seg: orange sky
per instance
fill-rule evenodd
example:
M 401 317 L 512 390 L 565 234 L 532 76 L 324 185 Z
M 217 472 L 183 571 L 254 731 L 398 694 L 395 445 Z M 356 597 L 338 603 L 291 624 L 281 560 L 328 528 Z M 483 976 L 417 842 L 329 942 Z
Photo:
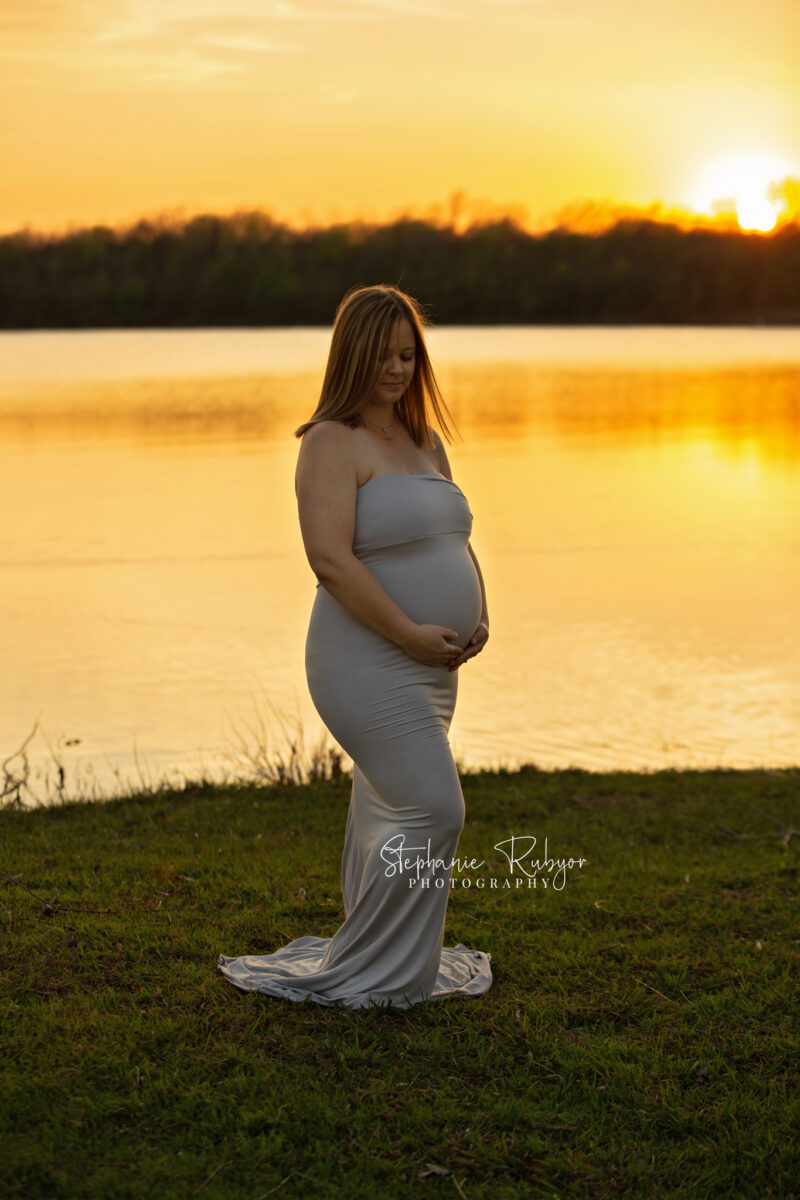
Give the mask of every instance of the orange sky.
M 512 211 L 532 228 L 549 223 L 561 208 L 591 199 L 698 209 L 699 178 L 719 156 L 747 153 L 773 156 L 776 173 L 800 177 L 800 2 L 793 0 L 479 0 L 121 0 L 3 0 L 0 16 L 0 229 L 55 229 L 74 224 L 127 222 L 141 215 L 261 208 L 291 222 L 386 218 L 405 212 L 446 215 L 450 196 L 465 194 L 467 213 Z

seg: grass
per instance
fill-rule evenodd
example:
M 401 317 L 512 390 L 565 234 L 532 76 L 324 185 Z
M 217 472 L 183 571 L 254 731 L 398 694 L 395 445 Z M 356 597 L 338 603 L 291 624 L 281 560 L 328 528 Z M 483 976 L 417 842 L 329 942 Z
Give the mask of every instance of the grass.
M 494 982 L 486 996 L 421 1004 L 410 1010 L 348 1011 L 242 994 L 216 972 L 217 955 L 268 952 L 302 934 L 332 935 L 343 919 L 339 875 L 350 775 L 260 786 L 199 784 L 96 802 L 1 810 L 2 872 L 0 883 L 3 1133 L 0 1191 L 6 1197 L 239 1199 L 445 1197 L 460 1200 L 626 1196 L 787 1198 L 800 1195 L 797 1144 L 797 879 L 800 769 L 606 773 L 525 769 L 461 775 L 468 815 L 458 854 L 488 860 L 496 878 L 509 873 L 493 846 L 510 835 L 533 834 L 554 854 L 589 859 L 562 887 L 511 891 L 458 887 L 450 894 L 445 941 L 491 951 Z

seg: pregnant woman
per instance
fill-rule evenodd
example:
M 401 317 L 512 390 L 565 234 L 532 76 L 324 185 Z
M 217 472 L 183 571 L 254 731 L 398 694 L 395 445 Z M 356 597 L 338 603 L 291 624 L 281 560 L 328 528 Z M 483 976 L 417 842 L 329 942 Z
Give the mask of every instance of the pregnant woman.
M 466 810 L 448 735 L 457 693 L 458 669 L 482 650 L 489 636 L 484 581 L 469 542 L 473 519 L 465 495 L 453 481 L 443 442 L 427 422 L 431 411 L 445 430 L 444 406 L 425 347 L 422 313 L 414 300 L 394 287 L 382 285 L 352 289 L 337 310 L 321 399 L 312 417 L 294 432 L 302 438 L 295 476 L 299 518 L 306 554 L 318 581 L 306 642 L 306 673 L 312 701 L 329 731 L 355 763 L 341 872 L 345 919 L 332 938 L 305 936 L 266 956 L 219 957 L 219 970 L 240 990 L 355 1010 L 374 1006 L 406 1008 L 421 1001 L 484 994 L 492 984 L 490 954 L 463 945 L 443 946 L 450 881 Z

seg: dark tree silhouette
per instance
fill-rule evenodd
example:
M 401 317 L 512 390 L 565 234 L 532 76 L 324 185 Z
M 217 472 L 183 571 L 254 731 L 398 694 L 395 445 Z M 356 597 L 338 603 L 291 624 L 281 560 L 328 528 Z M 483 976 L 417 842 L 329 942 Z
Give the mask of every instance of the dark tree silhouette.
M 535 236 L 509 218 L 474 224 L 464 230 L 407 217 L 382 226 L 355 222 L 317 229 L 293 230 L 260 211 L 225 217 L 204 214 L 179 225 L 141 220 L 125 231 L 98 226 L 55 237 L 23 230 L 0 238 L 0 329 L 42 328 L 329 325 L 341 296 L 354 284 L 394 282 L 419 298 L 437 322 L 446 324 L 613 323 L 797 323 L 800 319 L 800 223 L 787 224 L 769 236 L 703 228 L 686 230 L 653 219 L 625 218 L 596 235 L 560 228 Z

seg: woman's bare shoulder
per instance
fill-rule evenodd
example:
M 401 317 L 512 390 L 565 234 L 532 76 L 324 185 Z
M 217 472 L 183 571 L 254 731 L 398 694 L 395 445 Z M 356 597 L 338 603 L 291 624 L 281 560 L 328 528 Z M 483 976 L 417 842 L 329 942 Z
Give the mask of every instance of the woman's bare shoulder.
M 304 434 L 301 443 L 301 456 L 306 457 L 310 451 L 314 456 L 331 454 L 338 455 L 348 450 L 352 445 L 352 430 L 338 420 L 325 419 L 314 423 Z
M 444 450 L 444 443 L 438 431 L 432 426 L 428 424 L 428 432 L 433 444 L 433 453 L 438 458 Z
M 350 432 L 349 428 L 342 422 L 334 419 L 322 419 L 311 424 L 303 435 L 302 442 L 311 441 L 320 441 L 324 439 L 338 439 L 343 440 Z
M 440 472 L 447 478 L 452 480 L 452 472 L 448 457 L 442 437 L 432 426 L 428 426 L 434 442 L 434 449 L 433 454 L 435 458 Z
M 315 423 L 303 435 L 297 461 L 296 484 L 301 474 L 308 471 L 317 476 L 322 470 L 327 474 L 332 471 L 346 475 L 355 473 L 353 457 L 354 448 L 351 430 L 341 422 L 336 420 L 323 420 Z

